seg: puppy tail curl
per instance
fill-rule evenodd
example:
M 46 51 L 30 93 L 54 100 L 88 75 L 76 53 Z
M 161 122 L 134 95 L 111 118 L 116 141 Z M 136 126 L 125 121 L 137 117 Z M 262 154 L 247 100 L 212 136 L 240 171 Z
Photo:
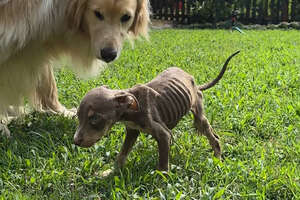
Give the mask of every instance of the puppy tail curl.
M 236 52 L 232 54 L 232 55 L 228 57 L 223 66 L 219 74 L 215 79 L 208 83 L 198 86 L 198 90 L 199 90 L 203 91 L 212 87 L 218 83 L 219 81 L 223 76 L 226 70 L 228 64 L 232 57 L 233 57 L 239 53 L 241 52 L 239 51 Z

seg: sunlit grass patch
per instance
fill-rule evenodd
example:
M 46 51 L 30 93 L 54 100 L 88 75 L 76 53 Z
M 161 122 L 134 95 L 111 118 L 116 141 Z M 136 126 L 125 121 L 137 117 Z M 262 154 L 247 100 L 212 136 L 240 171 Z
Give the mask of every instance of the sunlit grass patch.
M 142 133 L 128 158 L 125 168 L 106 178 L 101 178 L 100 174 L 114 165 L 114 161 L 124 139 L 124 126 L 120 124 L 114 126 L 110 134 L 89 149 L 79 148 L 73 145 L 73 137 L 78 121 L 50 114 L 33 113 L 13 122 L 8 126 L 14 135 L 10 140 L 0 137 L 0 199 L 99 199 L 174 199 L 296 199 L 300 198 L 300 87 L 300 31 L 248 31 L 244 34 L 221 30 L 163 30 L 151 32 L 150 42 L 137 41 L 133 50 L 127 43 L 119 60 L 112 64 L 96 78 L 91 80 L 79 80 L 67 69 L 59 70 L 56 74 L 61 102 L 70 108 L 78 106 L 81 99 L 89 89 L 105 84 L 112 88 L 127 88 L 139 83 L 144 83 L 151 80 L 160 72 L 170 66 L 177 65 L 193 75 L 199 85 L 215 78 L 227 57 L 237 50 L 241 50 L 240 54 L 232 59 L 224 76 L 218 85 L 204 92 L 204 102 L 206 115 L 216 131 L 220 135 L 224 158 L 222 163 L 213 158 L 211 149 L 206 138 L 196 134 L 192 124 L 193 120 L 188 114 L 173 131 L 176 143 L 172 145 L 170 159 L 171 169 L 168 177 L 155 170 L 156 163 L 158 158 L 157 145 L 153 139 Z

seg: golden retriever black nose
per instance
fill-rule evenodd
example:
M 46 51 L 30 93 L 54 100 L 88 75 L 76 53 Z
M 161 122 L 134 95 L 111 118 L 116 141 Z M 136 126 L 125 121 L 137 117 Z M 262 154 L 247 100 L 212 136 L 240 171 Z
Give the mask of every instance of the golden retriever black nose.
M 117 56 L 117 51 L 115 49 L 111 48 L 103 48 L 101 51 L 101 56 L 104 61 L 108 63 L 114 60 Z

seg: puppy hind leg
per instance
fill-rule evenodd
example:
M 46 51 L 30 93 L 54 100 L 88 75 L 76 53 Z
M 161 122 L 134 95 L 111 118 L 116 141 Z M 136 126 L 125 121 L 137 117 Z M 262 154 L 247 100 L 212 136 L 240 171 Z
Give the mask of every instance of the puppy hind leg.
M 208 120 L 204 115 L 203 112 L 203 106 L 201 101 L 198 101 L 196 107 L 195 105 L 195 109 L 192 110 L 194 117 L 194 124 L 196 128 L 199 132 L 203 134 L 207 137 L 212 148 L 214 152 L 214 156 L 220 159 L 221 157 L 221 146 L 219 140 L 219 136 L 215 133 Z

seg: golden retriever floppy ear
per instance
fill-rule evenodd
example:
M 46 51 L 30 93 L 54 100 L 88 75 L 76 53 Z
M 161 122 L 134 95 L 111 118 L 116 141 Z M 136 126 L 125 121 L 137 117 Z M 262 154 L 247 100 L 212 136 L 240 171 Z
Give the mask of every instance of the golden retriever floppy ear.
M 137 2 L 137 8 L 135 13 L 135 17 L 132 25 L 129 30 L 131 32 L 132 32 L 135 37 L 139 36 L 139 35 L 143 36 L 147 38 L 148 36 L 148 27 L 150 20 L 150 5 L 149 0 L 136 0 Z
M 74 0 L 70 2 L 70 6 L 68 10 L 68 16 L 69 24 L 70 28 L 77 30 L 80 29 L 81 23 L 83 19 L 83 15 L 85 10 L 86 10 L 88 0 Z

